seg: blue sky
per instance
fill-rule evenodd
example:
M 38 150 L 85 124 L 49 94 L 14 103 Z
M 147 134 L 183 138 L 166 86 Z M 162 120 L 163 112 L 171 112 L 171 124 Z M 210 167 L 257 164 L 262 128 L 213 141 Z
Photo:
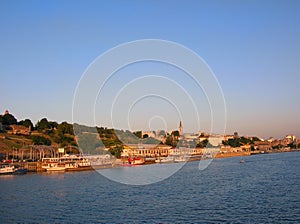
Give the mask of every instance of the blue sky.
M 1 78 L 0 99 L 0 111 L 8 109 L 19 119 L 30 118 L 35 122 L 44 117 L 52 120 L 72 122 L 72 105 L 75 89 L 84 71 L 95 58 L 109 49 L 125 42 L 141 39 L 162 39 L 177 42 L 193 50 L 205 60 L 214 72 L 223 90 L 227 108 L 227 121 L 226 132 L 231 133 L 235 131 L 245 135 L 258 135 L 262 137 L 282 137 L 286 134 L 293 133 L 300 136 L 300 106 L 299 102 L 300 90 L 300 1 L 183 1 L 20 1 L 4 1 L 0 1 L 0 72 Z M 133 128 L 147 129 L 142 121 L 150 118 L 142 116 L 142 110 L 148 111 L 151 109 L 141 105 L 139 113 L 130 118 Z M 185 131 L 199 131 L 191 125 L 193 121 L 188 116 L 183 118 Z M 97 118 L 98 125 L 109 125 L 108 117 L 100 112 Z M 169 120 L 168 129 L 176 128 L 179 122 L 174 114 Z M 120 72 L 121 82 L 110 83 L 115 88 L 124 81 Z M 159 73 L 154 65 L 152 72 Z M 210 129 L 204 123 L 203 130 Z M 203 123 L 207 122 L 203 115 Z M 116 115 L 116 120 L 122 118 Z M 163 101 L 156 104 L 163 105 Z M 120 128 L 127 129 L 120 124 Z M 101 98 L 99 104 L 101 109 Z

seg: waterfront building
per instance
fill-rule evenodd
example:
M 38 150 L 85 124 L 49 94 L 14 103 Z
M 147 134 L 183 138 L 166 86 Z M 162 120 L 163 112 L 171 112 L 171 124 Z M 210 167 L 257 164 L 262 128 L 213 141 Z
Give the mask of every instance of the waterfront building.
M 172 147 L 170 146 L 161 145 L 145 144 L 132 144 L 124 147 L 121 157 L 138 157 L 136 156 L 142 157 L 146 157 L 144 158 L 163 156 L 168 156 L 169 150 Z
M 172 147 L 174 148 L 170 148 L 168 152 L 169 154 L 169 156 L 178 156 L 187 155 L 191 156 L 195 155 L 199 155 L 203 154 L 204 150 L 204 148 L 195 148 L 179 147 Z
M 285 139 L 288 139 L 290 143 L 296 140 L 297 139 L 295 135 L 293 135 L 289 134 L 291 135 L 286 135 Z
M 271 144 L 270 142 L 266 141 L 256 141 L 255 140 L 254 145 L 255 150 L 259 150 L 264 151 L 272 149 Z

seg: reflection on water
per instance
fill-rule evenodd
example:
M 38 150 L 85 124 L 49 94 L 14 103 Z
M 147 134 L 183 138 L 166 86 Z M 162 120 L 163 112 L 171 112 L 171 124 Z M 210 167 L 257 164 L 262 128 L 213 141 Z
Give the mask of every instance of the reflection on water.
M 114 169 L 107 169 L 97 170 L 99 173 L 113 181 L 124 184 L 137 185 L 143 185 L 155 183 L 163 180 L 169 177 L 181 169 L 184 163 L 172 163 L 168 164 L 157 164 L 141 166 L 126 167 L 122 167 Z

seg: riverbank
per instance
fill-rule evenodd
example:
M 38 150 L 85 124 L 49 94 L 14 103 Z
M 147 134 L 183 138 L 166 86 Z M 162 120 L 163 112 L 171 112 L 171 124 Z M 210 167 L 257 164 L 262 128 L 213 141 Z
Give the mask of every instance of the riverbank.
M 215 155 L 214 159 L 228 158 L 233 157 L 240 157 L 251 156 L 261 154 L 283 153 L 288 152 L 293 152 L 300 151 L 300 149 L 294 149 L 292 150 L 286 150 L 282 151 L 276 150 L 264 151 L 242 152 L 219 153 Z M 43 172 L 47 172 L 47 170 L 43 168 L 42 167 L 42 163 L 41 161 L 38 161 L 34 162 L 14 162 L 9 164 L 16 167 L 19 167 L 27 170 L 27 172 L 35 172 L 39 173 Z M 122 166 L 122 160 L 118 160 L 116 159 L 115 163 L 109 164 L 98 165 L 85 167 L 83 168 L 69 169 L 63 170 L 66 172 L 74 172 L 91 170 L 104 169 L 114 168 Z M 199 161 L 203 158 L 200 156 L 193 156 L 195 157 L 190 157 L 186 162 Z M 148 165 L 155 164 L 154 159 L 152 162 L 148 162 L 143 165 Z

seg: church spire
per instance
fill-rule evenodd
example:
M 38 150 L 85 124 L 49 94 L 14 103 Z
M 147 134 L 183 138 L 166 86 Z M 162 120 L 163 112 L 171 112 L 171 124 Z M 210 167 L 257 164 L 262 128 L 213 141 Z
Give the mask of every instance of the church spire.
M 180 136 L 183 135 L 183 129 L 182 122 L 180 120 L 179 128 L 179 132 Z

